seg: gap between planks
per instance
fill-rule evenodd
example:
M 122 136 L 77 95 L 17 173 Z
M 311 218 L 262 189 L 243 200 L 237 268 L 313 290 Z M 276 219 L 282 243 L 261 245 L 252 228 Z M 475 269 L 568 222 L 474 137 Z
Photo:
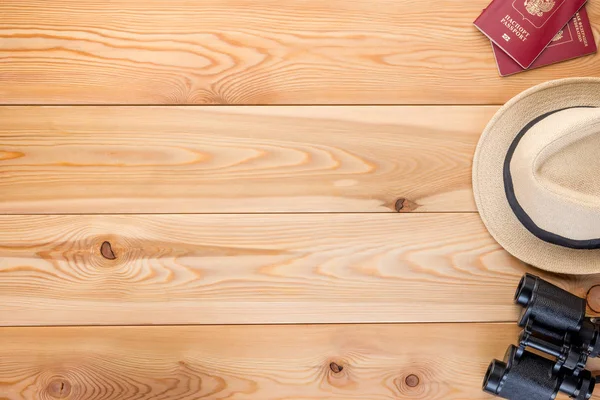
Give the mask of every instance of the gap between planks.
M 325 103 L 293 104 L 155 104 L 151 103 L 139 104 L 116 103 L 96 104 L 62 103 L 38 103 L 22 104 L 0 103 L 0 108 L 5 107 L 118 107 L 164 107 L 187 108 L 216 108 L 239 107 L 302 107 L 399 107 L 493 107 L 498 108 L 504 105 L 504 103 L 465 104 L 439 103 L 420 104 L 404 103 L 375 103 L 363 104 L 359 103 L 351 104 L 340 103 L 330 104 Z
M 68 328 L 155 328 L 178 327 L 182 328 L 203 327 L 216 327 L 229 326 L 233 327 L 252 326 L 274 327 L 281 326 L 357 326 L 365 325 L 376 326 L 394 326 L 415 325 L 419 326 L 434 325 L 505 325 L 516 324 L 516 320 L 509 320 L 503 321 L 500 320 L 496 321 L 434 321 L 412 322 L 327 322 L 319 323 L 301 322 L 279 323 L 258 323 L 254 324 L 244 323 L 201 323 L 155 324 L 106 324 L 102 323 L 92 324 L 75 324 L 55 325 L 51 324 L 41 325 L 0 325 L 0 329 L 5 328 L 21 329 Z

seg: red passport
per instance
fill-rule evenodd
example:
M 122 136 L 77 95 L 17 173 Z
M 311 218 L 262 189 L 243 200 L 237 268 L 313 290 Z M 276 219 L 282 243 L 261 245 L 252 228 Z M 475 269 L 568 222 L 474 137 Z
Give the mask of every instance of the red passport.
M 556 34 L 551 43 L 532 64 L 529 69 L 537 68 L 563 61 L 570 59 L 595 53 L 597 49 L 587 11 L 582 7 L 580 10 L 567 25 Z M 503 76 L 511 75 L 526 70 L 517 63 L 497 46 L 492 44 L 493 49 L 500 75 Z
M 485 34 L 493 43 L 499 47 L 523 68 L 529 68 L 532 64 L 550 43 L 557 33 L 572 19 L 575 14 L 584 5 L 586 0 L 494 0 L 474 22 L 475 26 Z

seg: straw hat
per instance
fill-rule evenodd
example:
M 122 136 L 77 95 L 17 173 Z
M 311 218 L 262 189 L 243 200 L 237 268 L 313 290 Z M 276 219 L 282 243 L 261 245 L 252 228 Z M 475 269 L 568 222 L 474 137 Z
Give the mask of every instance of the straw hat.
M 548 82 L 530 89 L 518 95 L 500 109 L 485 128 L 476 150 L 473 167 L 473 183 L 475 199 L 483 222 L 499 244 L 516 257 L 533 266 L 558 273 L 585 274 L 600 272 L 600 78 L 575 78 Z

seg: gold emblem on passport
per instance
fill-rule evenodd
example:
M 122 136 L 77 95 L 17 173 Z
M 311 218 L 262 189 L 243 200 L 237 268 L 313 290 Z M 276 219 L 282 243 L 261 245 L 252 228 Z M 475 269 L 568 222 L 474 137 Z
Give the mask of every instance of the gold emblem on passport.
M 562 28 L 554 37 L 552 40 L 552 42 L 556 42 L 561 40 L 563 38 L 564 34 L 564 30 Z
M 555 0 L 525 0 L 524 4 L 526 9 L 530 14 L 535 16 L 542 17 L 546 13 L 550 11 L 554 8 L 555 4 Z

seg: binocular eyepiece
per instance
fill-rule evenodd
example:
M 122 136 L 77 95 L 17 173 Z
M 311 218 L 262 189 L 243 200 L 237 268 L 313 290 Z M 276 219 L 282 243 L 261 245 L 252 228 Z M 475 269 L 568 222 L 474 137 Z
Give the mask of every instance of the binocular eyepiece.
M 600 350 L 600 326 L 586 316 L 586 301 L 531 274 L 527 274 L 522 277 L 515 294 L 515 302 L 524 308 L 517 324 L 524 329 L 519 336 L 519 346 L 509 346 L 503 361 L 493 360 L 485 375 L 483 386 L 485 392 L 510 400 L 553 400 L 560 391 L 573 399 L 586 400 L 591 398 L 597 380 L 585 367 L 589 357 L 598 357 Z M 528 349 L 535 349 L 539 353 L 532 352 Z

